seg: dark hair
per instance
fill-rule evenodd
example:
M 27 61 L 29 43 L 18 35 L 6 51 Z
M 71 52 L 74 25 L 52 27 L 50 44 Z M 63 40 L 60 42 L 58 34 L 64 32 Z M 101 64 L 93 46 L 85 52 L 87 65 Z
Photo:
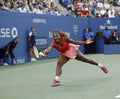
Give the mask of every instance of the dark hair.
M 34 28 L 32 25 L 31 30 Z
M 51 33 L 55 34 L 53 33 L 57 34 L 60 34 L 60 31 L 59 30 L 55 30 Z
M 51 35 L 58 34 L 61 36 L 65 35 L 65 33 L 63 31 L 59 30 L 55 30 L 51 33 L 53 34 Z
M 105 27 L 105 30 L 108 30 L 108 27 Z
M 92 30 L 90 26 L 88 30 L 89 31 L 91 32 Z

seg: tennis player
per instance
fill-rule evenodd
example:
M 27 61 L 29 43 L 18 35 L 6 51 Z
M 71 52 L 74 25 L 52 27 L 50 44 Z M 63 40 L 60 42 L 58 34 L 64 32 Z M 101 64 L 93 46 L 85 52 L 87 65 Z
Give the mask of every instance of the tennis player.
M 106 67 L 105 67 L 101 64 L 93 60 L 88 58 L 82 54 L 79 50 L 80 45 L 83 45 L 92 43 L 93 41 L 88 40 L 84 41 L 79 41 L 71 39 L 69 36 L 62 31 L 60 30 L 54 30 L 53 33 L 53 42 L 51 42 L 50 46 L 42 52 L 45 54 L 45 55 L 52 51 L 53 48 L 56 48 L 61 54 L 58 60 L 56 70 L 56 75 L 53 81 L 52 86 L 60 86 L 61 84 L 60 77 L 62 73 L 62 66 L 71 59 L 74 59 L 88 63 L 98 66 L 103 72 L 108 73 L 108 71 Z

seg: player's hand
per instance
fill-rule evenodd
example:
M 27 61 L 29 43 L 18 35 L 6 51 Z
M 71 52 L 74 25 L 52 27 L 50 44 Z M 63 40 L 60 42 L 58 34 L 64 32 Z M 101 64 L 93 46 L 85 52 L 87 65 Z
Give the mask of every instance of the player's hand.
M 39 52 L 39 55 L 43 57 L 46 57 L 46 53 L 44 49 L 42 52 Z
M 94 42 L 91 40 L 86 40 L 86 44 L 89 44 Z
M 39 52 L 39 54 L 42 58 L 43 57 L 46 55 L 42 52 Z

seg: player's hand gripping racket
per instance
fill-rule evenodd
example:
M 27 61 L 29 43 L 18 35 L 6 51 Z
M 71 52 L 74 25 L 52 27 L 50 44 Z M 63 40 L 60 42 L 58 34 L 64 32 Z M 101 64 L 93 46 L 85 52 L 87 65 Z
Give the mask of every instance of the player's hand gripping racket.
M 45 56 L 43 52 L 39 52 L 39 56 L 43 56 L 41 57 Z
M 35 46 L 33 46 L 33 50 L 35 58 L 38 59 L 43 56 L 45 56 L 43 52 L 39 52 L 38 48 Z

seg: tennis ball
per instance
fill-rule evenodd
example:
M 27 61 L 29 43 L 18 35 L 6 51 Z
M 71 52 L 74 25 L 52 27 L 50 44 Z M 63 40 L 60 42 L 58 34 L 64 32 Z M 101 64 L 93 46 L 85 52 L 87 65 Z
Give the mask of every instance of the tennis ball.
M 41 56 L 43 56 L 45 55 L 41 52 L 39 52 L 40 57 Z

